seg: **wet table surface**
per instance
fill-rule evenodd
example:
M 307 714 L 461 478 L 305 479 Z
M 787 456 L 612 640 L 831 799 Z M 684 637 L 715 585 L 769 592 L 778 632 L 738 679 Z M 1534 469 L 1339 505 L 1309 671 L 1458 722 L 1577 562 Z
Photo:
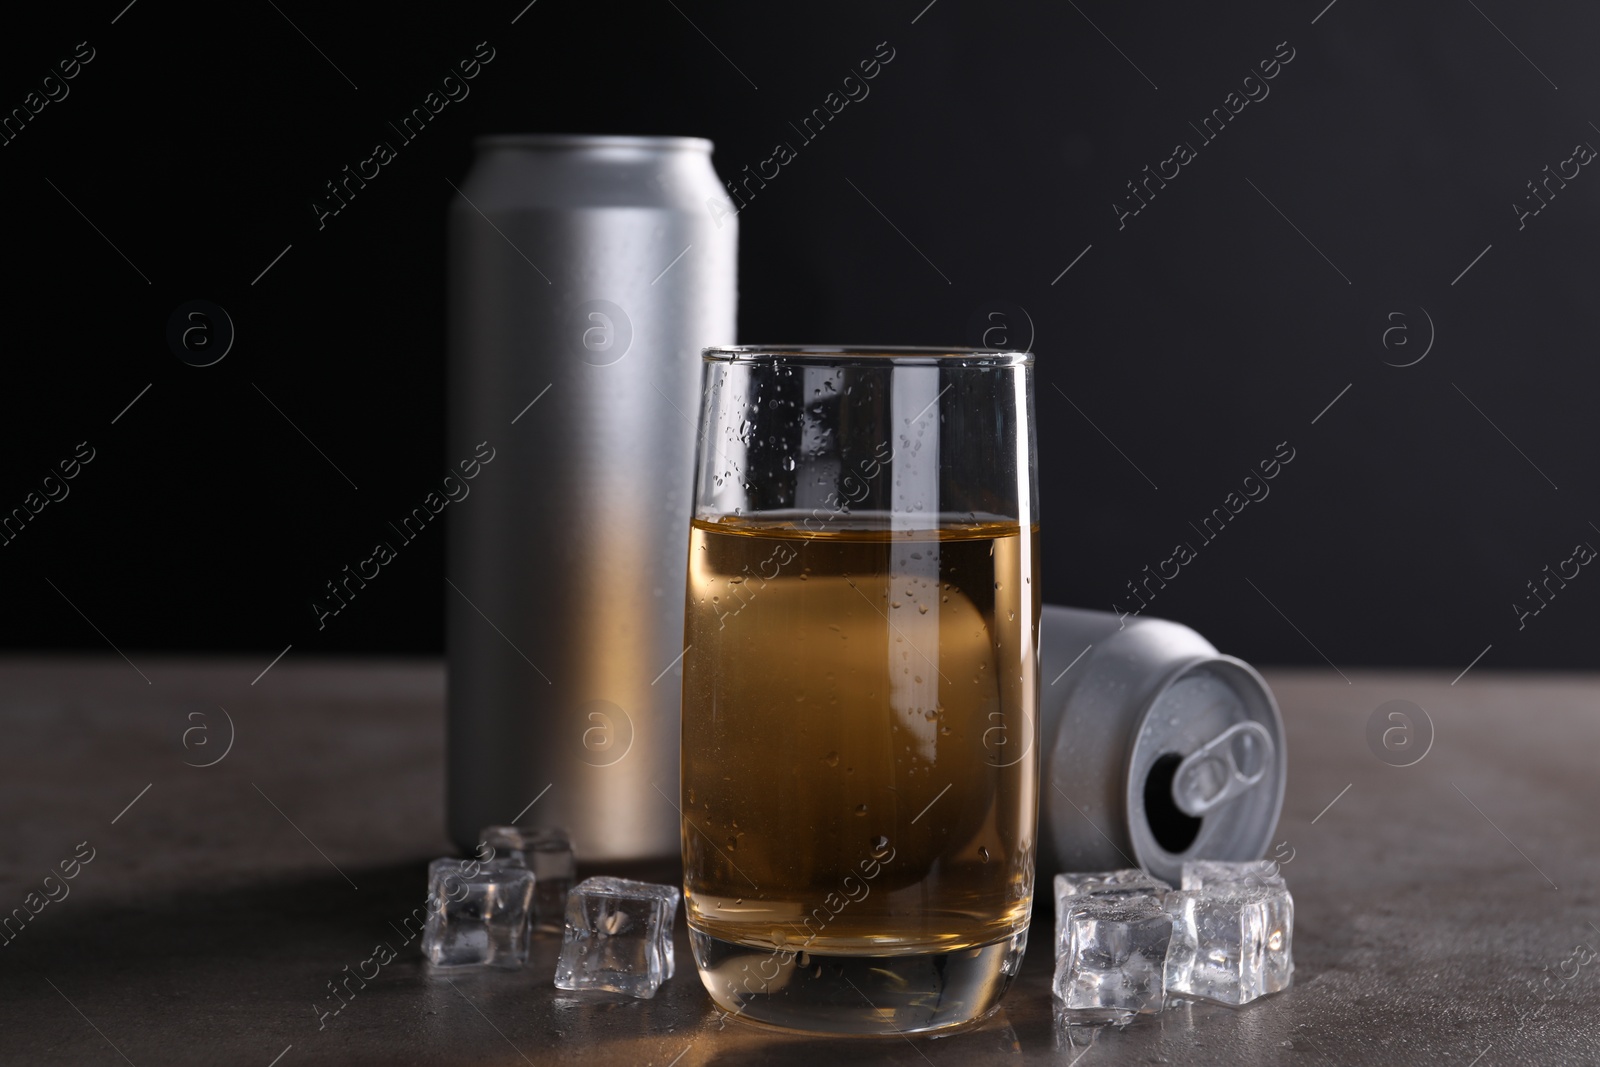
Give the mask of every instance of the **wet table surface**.
M 443 829 L 443 670 L 437 663 L 388 661 L 281 662 L 257 685 L 258 661 L 140 660 L 147 682 L 119 658 L 0 660 L 0 778 L 5 832 L 0 844 L 0 910 L 22 907 L 62 862 L 93 855 L 27 925 L 8 927 L 0 953 L 0 1062 L 36 1064 L 676 1064 L 885 1063 L 908 1064 L 1427 1064 L 1590 1063 L 1600 1061 L 1600 956 L 1600 804 L 1600 676 L 1437 674 L 1265 671 L 1284 709 L 1290 749 L 1289 789 L 1274 847 L 1297 902 L 1295 986 L 1242 1009 L 1190 1004 L 1123 1028 L 1065 1029 L 1051 1014 L 1050 910 L 1038 909 L 1031 950 L 999 1013 L 979 1029 L 942 1038 L 836 1039 L 775 1034 L 721 1023 L 693 973 L 680 917 L 677 974 L 653 1001 L 567 995 L 552 987 L 557 942 L 537 940 L 526 970 L 431 978 L 396 925 L 425 898 L 425 863 L 448 852 Z M 1425 708 L 1435 736 L 1419 763 L 1391 767 L 1368 746 L 1368 718 L 1391 699 Z M 327 984 L 357 969 L 383 941 L 399 955 L 334 1015 Z

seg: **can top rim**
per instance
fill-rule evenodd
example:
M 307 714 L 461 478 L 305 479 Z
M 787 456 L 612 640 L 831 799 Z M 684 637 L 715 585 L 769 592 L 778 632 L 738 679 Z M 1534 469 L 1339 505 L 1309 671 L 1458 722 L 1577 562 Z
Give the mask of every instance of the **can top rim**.
M 474 139 L 474 150 L 507 149 L 551 150 L 582 148 L 622 148 L 651 151 L 695 151 L 709 153 L 713 150 L 713 142 L 706 138 L 689 136 L 551 133 L 547 134 L 516 133 L 482 135 Z
M 1023 351 L 961 347 L 874 345 L 732 345 L 706 347 L 701 351 L 705 362 L 835 365 L 870 365 L 877 364 L 993 367 L 1031 366 L 1035 360 L 1031 351 Z

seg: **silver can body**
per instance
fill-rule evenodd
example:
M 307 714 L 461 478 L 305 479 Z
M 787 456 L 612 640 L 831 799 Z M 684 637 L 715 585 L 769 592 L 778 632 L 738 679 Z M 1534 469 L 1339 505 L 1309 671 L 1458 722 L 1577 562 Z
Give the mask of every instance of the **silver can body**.
M 1170 621 L 1050 606 L 1042 609 L 1040 729 L 1042 768 L 1039 868 L 1041 878 L 1063 871 L 1107 870 L 1138 866 L 1177 885 L 1183 861 L 1194 859 L 1247 860 L 1262 857 L 1277 824 L 1286 784 L 1287 756 L 1280 713 L 1268 685 L 1250 665 L 1223 654 L 1192 629 Z
M 475 163 L 449 208 L 450 340 L 447 463 L 479 460 L 469 497 L 451 504 L 447 571 L 448 743 L 448 831 L 466 849 L 484 826 L 513 823 L 566 828 L 582 860 L 663 859 L 679 855 L 678 766 L 683 608 L 701 348 L 735 340 L 737 222 L 710 162 L 710 142 L 695 138 L 507 135 L 479 139 Z

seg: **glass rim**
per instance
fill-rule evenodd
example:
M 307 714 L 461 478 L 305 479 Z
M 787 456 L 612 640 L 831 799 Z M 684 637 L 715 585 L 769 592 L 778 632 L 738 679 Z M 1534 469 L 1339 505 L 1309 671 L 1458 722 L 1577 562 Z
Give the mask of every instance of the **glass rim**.
M 786 364 L 840 366 L 906 365 L 980 367 L 1032 366 L 1035 359 L 1031 350 L 993 349 L 950 346 L 847 345 L 727 345 L 704 347 L 701 358 L 706 362 Z

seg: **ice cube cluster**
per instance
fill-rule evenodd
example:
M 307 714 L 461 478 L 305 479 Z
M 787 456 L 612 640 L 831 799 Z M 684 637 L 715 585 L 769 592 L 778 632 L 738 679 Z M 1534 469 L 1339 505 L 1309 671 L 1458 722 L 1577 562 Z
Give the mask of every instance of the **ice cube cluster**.
M 1060 1011 L 1072 1023 L 1127 1022 L 1136 1015 L 1160 1012 L 1170 997 L 1196 998 L 1237 1006 L 1289 987 L 1292 980 L 1293 899 L 1276 865 L 1267 860 L 1238 863 L 1205 860 L 1186 862 L 1179 890 L 1137 869 L 1056 875 L 1055 883 L 1057 927 L 1054 991 Z
M 473 859 L 440 858 L 429 865 L 429 896 L 421 949 L 432 968 L 443 971 L 476 967 L 521 968 L 527 960 L 530 931 L 563 931 L 563 943 L 555 978 L 556 987 L 574 991 L 610 991 L 648 999 L 674 971 L 673 927 L 680 898 L 679 888 L 615 878 L 590 878 L 574 887 L 575 855 L 569 835 L 562 829 L 492 826 L 480 832 L 480 846 Z

